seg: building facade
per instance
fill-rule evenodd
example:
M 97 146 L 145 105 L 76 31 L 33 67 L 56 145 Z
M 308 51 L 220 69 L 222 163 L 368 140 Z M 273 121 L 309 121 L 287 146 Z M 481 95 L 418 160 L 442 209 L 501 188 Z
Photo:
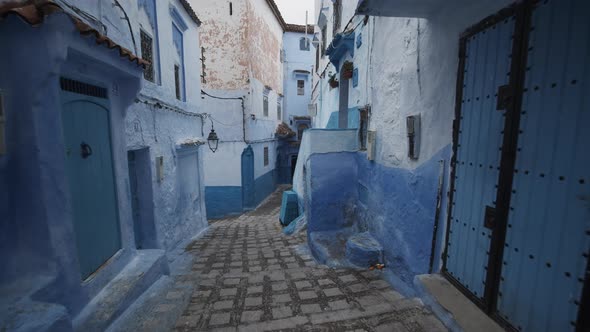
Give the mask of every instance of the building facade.
M 213 127 L 219 137 L 219 148 L 214 154 L 211 150 L 204 154 L 206 201 L 209 218 L 218 218 L 254 208 L 277 187 L 277 140 L 275 133 L 278 124 L 282 121 L 283 74 L 281 56 L 283 33 L 285 24 L 274 2 L 265 0 L 232 1 L 192 0 L 192 6 L 199 9 L 199 16 L 204 23 L 200 33 L 200 41 L 203 51 L 202 60 L 202 105 L 210 115 L 208 126 Z
M 288 134 L 281 136 L 277 161 L 279 169 L 278 178 L 280 183 L 291 184 L 297 160 L 300 145 L 304 131 L 311 127 L 311 119 L 308 108 L 311 98 L 312 73 L 314 69 L 315 46 L 312 41 L 314 26 L 287 24 L 283 38 L 283 49 L 284 91 L 282 115 L 283 121 L 289 128 Z
M 293 185 L 307 219 L 310 244 L 315 257 L 328 263 L 349 264 L 348 247 L 333 248 L 333 238 L 349 239 L 363 233 L 377 242 L 387 266 L 391 267 L 391 281 L 412 291 L 415 275 L 439 271 L 501 325 L 522 331 L 583 330 L 588 328 L 588 249 L 588 171 L 578 143 L 590 141 L 580 121 L 589 115 L 582 96 L 588 88 L 586 70 L 589 62 L 578 57 L 588 49 L 588 24 L 579 15 L 588 5 L 582 1 L 501 2 L 472 1 L 434 2 L 318 0 L 315 37 L 318 41 L 312 103 L 318 105 L 313 128 L 304 135 Z M 551 148 L 563 144 L 569 147 L 564 155 Z M 568 111 L 563 107 L 562 98 L 568 99 Z M 551 222 L 554 213 L 561 222 Z
M 200 85 L 198 64 L 186 59 L 199 58 L 198 33 L 199 20 L 186 1 L 175 0 L 165 4 L 152 0 L 130 2 L 62 1 L 14 1 L 0 3 L 0 42 L 12 51 L 0 54 L 0 115 L 0 181 L 2 188 L 0 211 L 1 260 L 0 286 L 2 290 L 1 329 L 27 331 L 104 330 L 141 294 L 168 271 L 166 252 L 196 234 L 206 226 L 201 160 L 203 115 L 199 115 Z

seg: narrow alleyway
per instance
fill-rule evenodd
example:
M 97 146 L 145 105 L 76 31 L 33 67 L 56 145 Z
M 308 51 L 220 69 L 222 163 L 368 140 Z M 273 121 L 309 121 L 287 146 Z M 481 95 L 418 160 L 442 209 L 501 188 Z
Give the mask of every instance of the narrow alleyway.
M 379 277 L 379 272 L 344 269 L 331 269 L 317 264 L 306 250 L 306 233 L 291 237 L 284 235 L 278 221 L 281 193 L 279 189 L 257 210 L 237 217 L 214 221 L 205 235 L 186 248 L 195 257 L 191 273 L 179 278 L 196 283 L 188 305 L 176 323 L 175 331 L 215 331 L 312 330 L 345 331 L 349 330 L 372 331 L 443 331 L 447 329 L 416 299 L 407 299 L 391 289 L 388 283 Z

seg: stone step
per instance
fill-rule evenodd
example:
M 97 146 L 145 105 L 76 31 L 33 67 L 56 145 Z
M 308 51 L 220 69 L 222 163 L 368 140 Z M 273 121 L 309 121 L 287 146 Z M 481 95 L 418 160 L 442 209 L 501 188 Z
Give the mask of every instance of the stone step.
M 74 320 L 74 330 L 87 332 L 90 331 L 103 331 L 113 322 L 137 299 L 157 280 L 164 274 L 169 274 L 167 261 L 164 250 L 138 250 L 137 254 L 119 274 L 86 306 Z
M 414 277 L 414 284 L 419 294 L 423 301 L 447 327 L 450 331 L 465 332 L 500 332 L 505 331 L 501 327 L 482 311 L 471 301 L 466 297 L 446 279 L 442 276 L 438 274 L 425 274 Z
M 181 282 L 175 282 L 174 278 L 169 276 L 164 276 L 157 281 L 120 316 L 107 330 L 107 332 L 163 331 L 168 331 L 173 329 L 178 319 L 187 306 L 195 286 L 191 283 Z
M 383 249 L 380 243 L 368 232 L 362 232 L 351 236 L 346 243 L 346 257 L 352 264 L 362 268 L 367 268 L 378 263 L 383 263 Z

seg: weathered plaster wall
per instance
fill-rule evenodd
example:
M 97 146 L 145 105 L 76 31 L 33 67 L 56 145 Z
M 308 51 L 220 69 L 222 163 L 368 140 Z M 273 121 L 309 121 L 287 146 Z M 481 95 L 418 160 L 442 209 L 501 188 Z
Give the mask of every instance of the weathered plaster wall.
M 281 95 L 283 88 L 282 71 L 282 65 L 280 57 L 282 46 L 282 41 L 283 29 L 273 13 L 266 0 L 246 0 L 246 24 L 245 28 L 247 41 L 246 48 L 249 57 L 249 61 L 251 76 Z
M 198 156 L 198 164 L 194 165 L 193 173 L 197 175 L 199 189 L 191 194 L 196 201 L 189 204 L 182 199 L 180 191 L 180 184 L 177 179 L 179 154 L 183 151 L 180 143 L 188 141 L 204 141 L 203 123 L 200 117 L 187 115 L 152 105 L 159 102 L 183 111 L 193 113 L 202 112 L 200 93 L 201 82 L 199 77 L 200 67 L 198 62 L 189 60 L 200 57 L 199 35 L 198 28 L 177 0 L 170 3 L 156 2 L 158 44 L 159 48 L 156 71 L 160 68 L 160 82 L 154 83 L 145 80 L 139 97 L 141 101 L 147 101 L 151 104 L 136 103 L 129 108 L 126 121 L 127 150 L 135 150 L 150 147 L 150 167 L 152 171 L 152 181 L 155 221 L 159 248 L 172 249 L 176 244 L 206 227 L 206 217 L 204 201 L 203 160 L 202 152 L 205 148 L 201 147 L 192 152 Z M 189 28 L 183 32 L 184 52 L 186 101 L 180 101 L 175 97 L 174 69 L 176 51 L 172 39 L 172 20 L 169 7 L 173 5 Z M 164 178 L 160 183 L 156 178 L 155 158 L 164 156 Z M 136 40 L 140 40 L 139 29 L 136 29 Z M 144 13 L 144 8 L 135 8 L 140 13 Z
M 246 50 L 248 43 L 247 27 L 248 23 L 247 7 L 250 5 L 244 1 L 232 1 L 232 12 L 230 16 L 230 1 L 224 0 L 189 0 L 203 22 L 200 32 L 200 45 L 205 48 L 206 82 L 204 88 L 217 90 L 224 89 L 243 89 L 247 87 L 250 74 L 250 60 Z

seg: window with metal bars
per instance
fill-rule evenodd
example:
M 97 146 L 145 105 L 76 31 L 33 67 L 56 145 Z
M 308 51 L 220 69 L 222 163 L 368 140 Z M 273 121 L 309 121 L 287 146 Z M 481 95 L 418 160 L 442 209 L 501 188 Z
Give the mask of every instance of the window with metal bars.
M 342 1 L 343 0 L 335 0 L 333 4 L 333 36 L 335 36 L 336 35 L 341 24 Z
M 278 101 L 277 104 L 277 119 L 280 120 L 282 119 L 282 108 L 281 101 Z
M 174 65 L 174 72 L 175 86 L 175 90 L 176 98 L 179 100 L 181 100 L 181 95 L 180 76 L 180 68 L 178 65 Z
M 300 40 L 300 50 L 307 51 L 311 50 L 310 49 L 310 44 L 309 39 L 305 37 L 301 37 Z
M 269 164 L 269 151 L 268 147 L 264 147 L 264 166 L 268 166 Z
M 325 24 L 321 29 L 322 36 L 321 51 L 321 55 L 322 57 L 325 56 L 327 44 L 328 42 L 327 30 L 327 26 Z
M 265 95 L 263 97 L 263 116 L 268 117 L 269 112 L 268 109 L 269 106 L 268 101 L 268 97 L 269 96 Z
M 74 80 L 62 77 L 60 79 L 60 86 L 62 90 L 78 94 L 90 96 L 100 98 L 107 99 L 107 89 L 102 87 L 97 86 Z
M 304 95 L 305 85 L 305 84 L 304 80 L 297 80 L 297 95 Z
M 149 81 L 154 82 L 155 80 L 153 60 L 153 41 L 152 37 L 148 35 L 145 31 L 141 30 L 140 29 L 141 47 L 141 55 L 143 59 L 149 62 L 149 64 L 145 65 L 144 72 L 144 78 Z

